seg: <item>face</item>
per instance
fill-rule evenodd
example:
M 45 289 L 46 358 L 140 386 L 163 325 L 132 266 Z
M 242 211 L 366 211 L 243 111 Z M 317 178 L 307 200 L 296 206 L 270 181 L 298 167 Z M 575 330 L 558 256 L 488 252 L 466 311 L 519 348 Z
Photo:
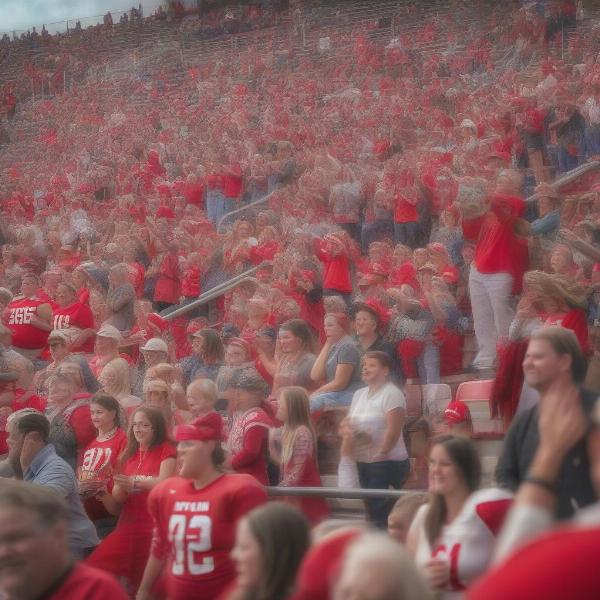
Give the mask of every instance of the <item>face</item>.
M 557 249 L 551 255 L 550 260 L 550 264 L 553 271 L 558 273 L 564 271 L 568 266 L 569 262 L 567 256 L 563 250 Z
M 145 363 L 148 367 L 153 366 L 162 362 L 165 362 L 166 358 L 165 354 L 163 352 L 151 350 L 142 350 L 142 353 Z
M 165 410 L 168 402 L 168 398 L 166 398 L 164 393 L 159 391 L 147 391 L 145 398 L 145 403 L 148 407 L 157 409 L 161 411 Z
M 49 342 L 50 353 L 54 361 L 57 362 L 63 359 L 68 354 L 68 350 L 67 346 L 63 341 L 54 339 Z
M 96 353 L 100 355 L 107 354 L 111 353 L 116 351 L 116 347 L 115 340 L 106 337 L 100 336 L 96 336 L 95 341 L 95 347 Z
M 214 448 L 214 442 L 210 441 L 185 440 L 178 443 L 177 448 L 177 459 L 180 466 L 179 475 L 185 478 L 193 479 L 200 476 L 207 466 L 211 464 L 211 455 Z
M 403 545 L 406 543 L 407 536 L 412 520 L 413 514 L 406 509 L 402 508 L 391 512 L 388 518 L 388 535 Z
M 570 356 L 557 354 L 550 343 L 546 340 L 532 339 L 529 343 L 523 363 L 523 369 L 526 382 L 533 388 L 538 390 L 542 389 L 555 380 L 561 374 L 570 368 Z
M 359 336 L 374 334 L 377 328 L 377 322 L 373 315 L 366 311 L 358 311 L 355 316 L 354 323 L 356 334 Z
M 236 565 L 236 569 L 238 578 L 238 583 L 242 588 L 249 589 L 257 587 L 260 583 L 262 574 L 262 555 L 260 545 L 252 533 L 248 524 L 247 519 L 242 519 L 238 525 L 236 535 L 236 542 L 231 554 L 232 558 Z
M 36 279 L 31 277 L 26 277 L 22 279 L 21 292 L 25 297 L 29 297 L 34 295 L 37 290 L 38 286 Z
M 56 567 L 55 560 L 63 561 L 68 551 L 66 527 L 62 522 L 50 527 L 44 526 L 33 512 L 23 509 L 5 508 L 0 511 L 0 588 L 12 598 L 27 597 L 32 589 L 46 588 L 57 575 L 52 572 Z
M 202 354 L 205 342 L 203 337 L 201 336 L 193 336 L 191 342 L 192 349 L 195 354 L 197 355 L 201 355 Z
M 281 351 L 285 354 L 293 353 L 299 351 L 302 347 L 302 340 L 296 336 L 290 331 L 284 329 L 280 329 L 278 337 Z
M 55 299 L 57 303 L 60 307 L 65 307 L 70 305 L 74 303 L 75 299 L 71 291 L 66 287 L 62 285 L 59 285 L 56 290 L 55 295 Z
M 425 249 L 415 249 L 413 256 L 413 262 L 415 267 L 418 268 L 426 264 L 428 260 L 428 251 Z
M 279 398 L 278 405 L 276 413 L 276 418 L 282 422 L 286 422 L 289 416 L 289 412 L 285 398 L 282 393 Z
M 457 468 L 450 458 L 446 450 L 441 444 L 436 444 L 431 450 L 429 460 L 429 492 L 440 494 L 444 496 L 462 491 L 466 488 L 465 484 Z
M 344 329 L 339 325 L 337 319 L 334 317 L 326 317 L 324 321 L 324 328 L 326 336 L 328 340 L 335 341 L 339 340 L 344 337 L 345 333 Z
M 378 360 L 370 358 L 364 358 L 362 366 L 362 381 L 368 385 L 385 380 L 389 374 L 389 369 L 380 364 Z
M 474 247 L 470 246 L 465 246 L 461 252 L 462 257 L 465 263 L 465 264 L 469 264 L 473 261 L 475 253 L 475 251 Z
M 116 416 L 114 411 L 110 411 L 99 404 L 91 403 L 90 408 L 91 421 L 96 429 L 107 430 L 112 428 L 115 426 Z
M 15 382 L 0 382 L 0 407 L 9 406 L 14 400 L 16 393 L 16 387 Z
M 211 411 L 214 407 L 214 402 L 213 398 L 200 392 L 196 392 L 194 393 L 188 393 L 186 397 L 189 410 L 194 417 L 196 417 Z
M 151 422 L 145 414 L 141 412 L 137 412 L 134 416 L 131 425 L 135 439 L 141 445 L 148 446 L 151 444 L 154 433 Z
M 72 281 L 73 285 L 77 288 L 83 287 L 85 285 L 86 281 L 86 277 L 82 271 L 80 270 L 74 270 L 72 274 Z
M 20 458 L 24 440 L 24 436 L 17 429 L 13 421 L 6 429 L 8 436 L 6 440 L 9 452 L 8 456 L 10 463 L 20 469 Z
M 244 349 L 237 345 L 230 345 L 226 347 L 225 359 L 226 363 L 231 366 L 239 366 L 248 360 L 248 358 Z
M 65 383 L 51 383 L 49 387 L 48 400 L 49 405 L 54 406 L 63 406 L 70 403 L 73 397 L 73 388 Z

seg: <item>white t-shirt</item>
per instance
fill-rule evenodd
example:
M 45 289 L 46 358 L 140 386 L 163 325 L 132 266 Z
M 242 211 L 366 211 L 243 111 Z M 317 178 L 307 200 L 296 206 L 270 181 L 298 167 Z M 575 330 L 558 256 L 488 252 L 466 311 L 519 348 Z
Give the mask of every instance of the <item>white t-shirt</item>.
M 354 393 L 349 412 L 351 423 L 357 436 L 356 458 L 357 462 L 372 462 L 373 457 L 382 445 L 387 424 L 386 416 L 389 411 L 399 408 L 406 409 L 406 401 L 403 393 L 395 384 L 388 383 L 376 392 L 369 396 L 369 387 L 359 389 Z M 386 460 L 402 461 L 408 458 L 407 452 L 402 434 L 400 434 L 398 440 L 386 457 Z

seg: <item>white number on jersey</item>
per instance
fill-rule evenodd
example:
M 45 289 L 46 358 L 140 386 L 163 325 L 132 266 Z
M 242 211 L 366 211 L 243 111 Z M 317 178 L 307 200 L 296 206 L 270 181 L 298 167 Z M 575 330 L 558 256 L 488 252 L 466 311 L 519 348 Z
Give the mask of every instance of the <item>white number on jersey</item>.
M 92 448 L 86 451 L 83 456 L 82 468 L 85 470 L 96 472 L 103 468 L 110 463 L 112 452 L 112 448 L 99 448 Z
M 35 315 L 36 307 L 17 307 L 10 310 L 9 320 L 9 324 L 12 325 L 28 324 L 31 323 L 32 316 Z
M 54 320 L 54 329 L 69 329 L 70 325 L 70 315 L 55 315 Z
M 169 522 L 169 538 L 174 548 L 174 559 L 172 567 L 173 575 L 181 576 L 186 574 L 193 575 L 203 575 L 214 571 L 214 557 L 205 556 L 199 564 L 194 561 L 194 554 L 211 550 L 212 544 L 211 540 L 212 520 L 206 515 L 194 515 L 188 520 L 187 516 L 182 514 L 173 514 Z

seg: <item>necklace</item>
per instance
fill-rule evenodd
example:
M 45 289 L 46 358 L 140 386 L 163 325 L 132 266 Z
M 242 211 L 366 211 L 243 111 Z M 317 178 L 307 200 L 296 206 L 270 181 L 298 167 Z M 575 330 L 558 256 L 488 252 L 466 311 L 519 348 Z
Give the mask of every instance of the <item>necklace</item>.
M 114 437 L 117 431 L 118 427 L 116 425 L 115 427 L 109 431 L 103 434 L 99 434 L 97 438 L 97 441 L 101 442 L 108 441 Z

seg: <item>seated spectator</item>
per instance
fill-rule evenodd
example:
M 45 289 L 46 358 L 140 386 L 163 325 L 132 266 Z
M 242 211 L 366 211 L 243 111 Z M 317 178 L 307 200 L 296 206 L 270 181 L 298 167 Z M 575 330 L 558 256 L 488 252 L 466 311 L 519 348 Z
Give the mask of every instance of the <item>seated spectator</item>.
M 8 598 L 19 598 L 23 599 L 37 597 L 73 598 L 126 600 L 127 596 L 119 584 L 104 573 L 79 562 L 73 565 L 72 550 L 69 546 L 70 536 L 69 531 L 73 529 L 74 517 L 70 504 L 44 485 L 19 482 L 5 482 L 0 488 L 0 534 L 4 538 L 21 540 L 12 550 L 11 560 L 20 562 L 21 568 L 4 571 L 0 578 L 0 587 Z M 36 435 L 32 430 L 29 437 Z
M 196 379 L 187 387 L 186 394 L 187 403 L 192 419 L 196 419 L 202 417 L 215 410 L 218 396 L 218 390 L 215 383 L 208 379 Z
M 363 356 L 362 373 L 362 380 L 366 387 L 355 392 L 347 417 L 354 439 L 353 452 L 357 467 L 360 486 L 367 489 L 386 489 L 390 487 L 401 489 L 409 474 L 410 466 L 402 432 L 405 418 L 406 402 L 403 393 L 394 384 L 389 382 L 391 364 L 387 354 L 376 351 L 369 351 Z M 387 499 L 371 499 L 366 501 L 368 517 L 379 528 L 386 528 L 388 516 L 391 506 Z
M 72 557 L 76 559 L 84 558 L 99 542 L 93 525 L 86 515 L 79 496 L 76 477 L 73 468 L 57 454 L 54 444 L 50 442 L 50 424 L 45 416 L 29 408 L 12 414 L 7 423 L 9 454 L 9 460 L 15 475 L 19 479 L 52 489 L 67 503 L 69 514 L 68 520 L 69 524 L 68 542 Z M 4 488 L 8 484 L 4 483 L 0 488 Z
M 91 354 L 93 352 L 95 331 L 93 314 L 88 304 L 82 302 L 78 299 L 76 290 L 70 285 L 63 282 L 58 285 L 55 296 L 55 300 L 57 305 L 54 309 L 54 330 L 60 330 L 67 334 L 70 352 Z
M 128 364 L 124 359 L 119 358 L 109 362 L 101 371 L 98 380 L 104 393 L 115 398 L 118 402 L 125 414 L 128 410 L 141 404 L 141 399 L 131 394 L 130 372 L 130 368 Z
M 204 328 L 192 334 L 192 354 L 181 361 L 181 367 L 184 379 L 183 383 L 187 386 L 194 379 L 198 377 L 206 377 L 214 381 L 223 362 L 224 358 L 224 349 L 223 344 L 218 334 L 212 329 Z
M 360 379 L 360 354 L 349 334 L 350 328 L 350 321 L 346 314 L 338 313 L 327 313 L 324 321 L 326 340 L 311 370 L 310 376 L 313 382 L 321 385 L 311 394 L 311 412 L 341 406 L 347 406 L 351 403 L 353 393 L 362 385 Z
M 148 381 L 156 379 L 163 381 L 169 386 L 171 398 L 174 405 L 181 410 L 187 410 L 188 408 L 185 399 L 185 392 L 178 380 L 178 370 L 173 365 L 166 363 L 159 363 L 149 368 L 146 374 L 146 380 Z
M 280 435 L 271 435 L 269 447 L 270 459 L 278 463 L 280 467 L 280 477 L 279 486 L 286 487 L 318 487 L 322 485 L 317 463 L 317 440 L 311 421 L 309 409 L 309 398 L 305 390 L 299 387 L 284 387 L 280 392 L 276 417 L 283 425 Z M 285 500 L 296 505 L 304 514 L 311 524 L 316 524 L 329 515 L 329 508 L 324 498 L 298 498 L 290 497 Z
M 134 393 L 139 394 L 143 393 L 143 383 L 148 369 L 158 364 L 169 362 L 169 351 L 168 346 L 164 340 L 160 338 L 151 338 L 144 343 L 140 348 L 143 361 L 138 362 L 136 369 L 136 374 L 135 383 L 133 389 Z
M 190 418 L 189 413 L 177 409 L 173 409 L 171 399 L 171 391 L 169 385 L 165 382 L 159 379 L 149 380 L 145 383 L 144 396 L 144 405 L 159 411 L 164 417 L 169 435 L 171 435 L 175 427 L 185 424 Z
M 225 350 L 224 365 L 220 367 L 215 380 L 217 387 L 219 399 L 219 410 L 225 409 L 230 399 L 229 381 L 235 372 L 240 369 L 255 369 L 253 360 L 251 360 L 251 349 L 249 343 L 243 339 L 238 337 L 234 337 L 229 340 Z
M 103 368 L 113 360 L 121 360 L 119 354 L 119 345 L 123 339 L 119 330 L 111 325 L 105 324 L 96 332 L 95 345 L 94 347 L 95 353 L 94 357 L 89 360 L 89 365 L 95 377 L 98 377 Z

